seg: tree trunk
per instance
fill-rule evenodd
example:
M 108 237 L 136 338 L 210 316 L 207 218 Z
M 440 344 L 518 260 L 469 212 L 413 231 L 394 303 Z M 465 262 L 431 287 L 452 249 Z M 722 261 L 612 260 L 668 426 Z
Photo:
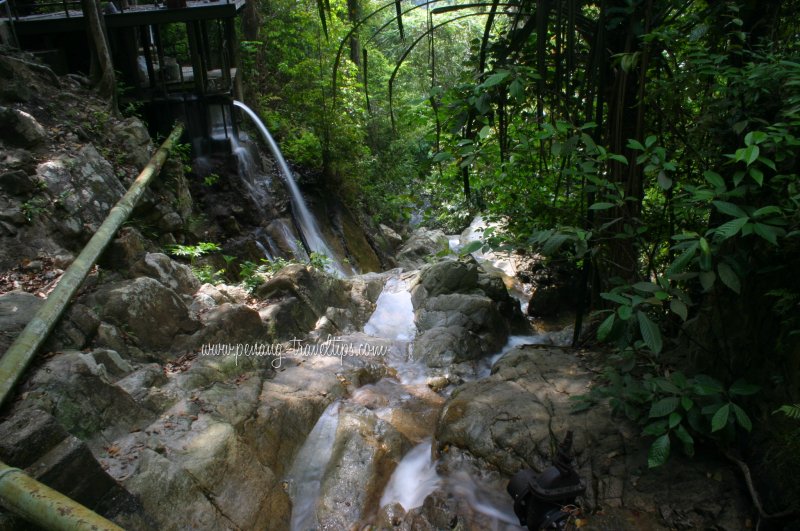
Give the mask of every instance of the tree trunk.
M 104 20 L 101 16 L 95 0 L 82 0 L 83 15 L 87 22 L 90 41 L 94 46 L 94 53 L 99 65 L 99 77 L 94 82 L 100 96 L 110 100 L 112 111 L 117 114 L 116 89 L 116 83 L 113 64 L 110 53 L 104 25 Z

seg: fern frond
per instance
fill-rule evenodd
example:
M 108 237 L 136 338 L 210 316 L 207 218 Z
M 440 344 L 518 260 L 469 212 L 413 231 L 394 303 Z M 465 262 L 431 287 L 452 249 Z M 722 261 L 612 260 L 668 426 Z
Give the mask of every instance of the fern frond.
M 772 413 L 782 412 L 787 416 L 793 419 L 800 420 L 800 403 L 796 404 L 783 405 Z

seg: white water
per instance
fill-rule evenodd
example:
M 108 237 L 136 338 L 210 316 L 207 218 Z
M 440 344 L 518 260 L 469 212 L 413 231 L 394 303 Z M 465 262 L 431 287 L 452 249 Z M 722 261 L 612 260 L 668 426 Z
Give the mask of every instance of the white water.
M 392 340 L 394 347 L 384 361 L 396 371 L 396 376 L 357 388 L 347 402 L 381 404 L 370 408 L 379 417 L 391 423 L 392 411 L 403 411 L 413 403 L 413 396 L 423 390 L 430 393 L 425 382 L 434 373 L 422 363 L 411 359 L 410 349 L 416 330 L 408 282 L 397 274 L 387 281 L 376 303 L 376 308 L 364 328 L 364 333 L 375 338 Z M 381 497 L 380 506 L 398 502 L 407 510 L 421 506 L 426 498 L 437 489 L 463 500 L 477 513 L 484 515 L 489 529 L 518 529 L 512 501 L 495 477 L 494 482 L 475 478 L 464 472 L 452 472 L 440 476 L 432 459 L 432 443 L 428 432 L 419 436 L 425 438 L 403 457 L 388 482 Z M 291 497 L 293 502 L 292 531 L 307 531 L 317 524 L 315 510 L 319 496 L 320 484 L 336 437 L 337 409 L 329 408 L 320 419 L 294 461 L 291 476 Z M 512 349 L 522 345 L 543 343 L 548 339 L 538 335 L 520 336 L 510 336 L 502 351 L 474 366 L 474 378 L 488 377 L 493 364 Z
M 312 430 L 297 455 L 288 475 L 290 493 L 293 504 L 291 527 L 292 531 L 303 531 L 316 528 L 316 523 L 315 505 L 319 495 L 321 483 L 326 466 L 331 457 L 336 432 L 338 425 L 338 411 L 340 402 L 336 401 L 329 405 Z
M 240 101 L 234 101 L 233 104 L 244 111 L 257 127 L 277 163 L 286 184 L 289 189 L 292 203 L 297 220 L 306 242 L 311 251 L 327 256 L 330 260 L 333 271 L 343 276 L 347 276 L 353 272 L 339 262 L 322 236 L 314 216 L 310 212 L 289 168 L 277 144 L 264 124 L 253 110 Z
M 416 333 L 416 328 L 411 297 L 407 284 L 404 280 L 397 278 L 390 278 L 386 284 L 376 303 L 376 309 L 364 327 L 364 331 L 367 335 L 400 341 L 409 341 L 413 339 Z
M 442 480 L 436 472 L 436 463 L 432 460 L 431 451 L 431 439 L 426 439 L 411 450 L 405 455 L 393 473 L 385 489 L 380 502 L 381 507 L 397 502 L 401 504 L 406 511 L 421 506 L 425 498 L 439 486 Z

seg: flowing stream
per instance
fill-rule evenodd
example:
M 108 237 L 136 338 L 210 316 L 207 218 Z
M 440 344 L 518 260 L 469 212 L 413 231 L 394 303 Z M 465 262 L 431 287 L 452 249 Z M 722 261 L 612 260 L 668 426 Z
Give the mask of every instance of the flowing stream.
M 278 166 L 290 193 L 293 208 L 298 224 L 306 243 L 311 251 L 327 256 L 330 260 L 329 272 L 334 272 L 342 276 L 349 276 L 354 272 L 345 264 L 338 260 L 336 256 L 327 243 L 321 233 L 315 218 L 308 208 L 290 169 L 277 144 L 264 124 L 253 110 L 240 101 L 233 101 L 234 105 L 244 111 L 257 128 L 272 154 Z
M 326 410 L 298 453 L 289 473 L 290 494 L 293 504 L 292 531 L 306 531 L 318 528 L 317 513 L 321 485 L 326 473 L 325 461 L 329 459 L 336 437 L 337 413 L 347 402 L 362 403 L 366 399 L 383 405 L 373 410 L 377 417 L 388 421 L 398 415 L 423 416 L 419 409 L 420 397 L 434 396 L 435 400 L 422 400 L 429 410 L 425 413 L 433 422 L 419 422 L 420 428 L 409 438 L 414 444 L 398 464 L 388 481 L 380 499 L 380 507 L 399 502 L 406 511 L 420 506 L 428 495 L 440 487 L 467 503 L 472 510 L 482 515 L 483 521 L 491 521 L 491 529 L 518 529 L 511 499 L 504 491 L 464 472 L 440 473 L 432 456 L 432 438 L 435 421 L 446 399 L 430 390 L 427 384 L 436 372 L 413 358 L 412 347 L 416 329 L 409 285 L 410 276 L 395 270 L 390 275 L 376 303 L 376 309 L 364 327 L 363 333 L 379 340 L 392 342 L 393 348 L 384 361 L 389 367 L 391 376 L 356 389 L 351 396 L 338 399 Z M 510 336 L 505 347 L 496 354 L 475 365 L 473 374 L 464 376 L 465 381 L 488 377 L 492 366 L 506 353 L 520 345 L 544 343 L 551 339 L 542 335 Z M 500 268 L 506 264 L 493 265 L 492 256 L 479 256 L 485 267 Z M 462 245 L 479 236 L 478 231 L 470 231 L 457 245 Z M 452 387 L 442 393 L 448 394 Z

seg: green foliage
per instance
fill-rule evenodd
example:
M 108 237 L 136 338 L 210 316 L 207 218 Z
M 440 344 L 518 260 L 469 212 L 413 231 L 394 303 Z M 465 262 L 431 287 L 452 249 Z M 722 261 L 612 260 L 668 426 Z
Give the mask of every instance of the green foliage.
M 211 242 L 201 242 L 195 245 L 187 245 L 177 244 L 168 246 L 166 249 L 169 254 L 180 257 L 188 257 L 192 263 L 198 258 L 212 252 L 217 252 L 222 250 L 219 244 Z
M 648 467 L 661 466 L 668 460 L 673 442 L 679 444 L 686 455 L 694 455 L 696 441 L 702 439 L 714 440 L 722 444 L 731 444 L 735 438 L 737 430 L 752 431 L 752 420 L 740 404 L 743 398 L 758 392 L 759 386 L 738 380 L 728 387 L 712 377 L 700 373 L 690 378 L 679 372 L 671 372 L 661 369 L 661 375 L 656 375 L 637 366 L 636 355 L 629 350 L 620 353 L 613 358 L 617 366 L 607 368 L 604 374 L 606 384 L 593 389 L 589 396 L 577 403 L 584 406 L 593 401 L 609 399 L 613 409 L 643 426 L 642 435 L 656 437 L 651 444 L 648 461 Z
M 204 177 L 203 180 L 204 185 L 210 187 L 214 185 L 219 182 L 220 177 L 218 174 L 214 173 L 210 173 L 210 174 Z
M 778 412 L 782 413 L 788 417 L 793 419 L 800 420 L 800 404 L 790 404 L 781 406 L 778 410 L 773 413 L 778 413 Z

